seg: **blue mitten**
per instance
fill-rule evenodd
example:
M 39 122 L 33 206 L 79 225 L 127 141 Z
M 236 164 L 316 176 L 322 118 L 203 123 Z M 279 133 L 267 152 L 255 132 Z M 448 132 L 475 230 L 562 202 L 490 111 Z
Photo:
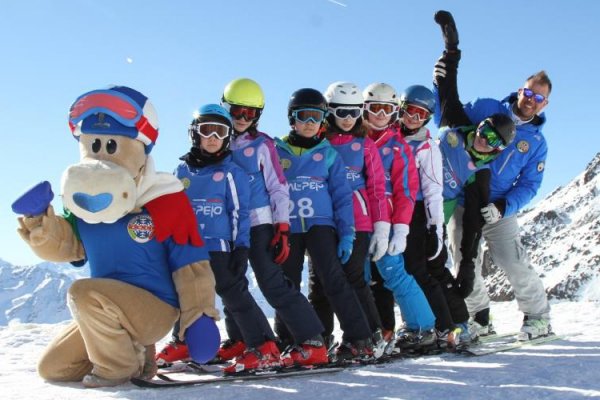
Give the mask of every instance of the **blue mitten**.
M 339 244 L 338 243 L 337 255 L 340 260 L 341 264 L 346 264 L 349 260 L 353 249 L 354 235 L 346 235 L 341 238 Z
M 12 203 L 11 210 L 17 214 L 28 216 L 35 216 L 43 214 L 50 204 L 54 196 L 51 185 L 48 181 L 44 181 L 39 183 L 28 190 Z

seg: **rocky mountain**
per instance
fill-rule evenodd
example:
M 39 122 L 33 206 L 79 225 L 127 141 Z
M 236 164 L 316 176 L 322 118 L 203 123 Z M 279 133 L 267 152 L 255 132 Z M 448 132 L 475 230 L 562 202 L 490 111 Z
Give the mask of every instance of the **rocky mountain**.
M 554 299 L 588 300 L 600 301 L 600 153 L 598 153 L 582 173 L 564 187 L 559 187 L 532 208 L 521 212 L 518 217 L 522 232 L 522 241 L 527 249 L 533 266 L 543 279 L 549 298 Z M 499 301 L 513 299 L 514 294 L 502 271 L 495 266 L 486 251 L 484 251 L 484 276 L 493 299 Z

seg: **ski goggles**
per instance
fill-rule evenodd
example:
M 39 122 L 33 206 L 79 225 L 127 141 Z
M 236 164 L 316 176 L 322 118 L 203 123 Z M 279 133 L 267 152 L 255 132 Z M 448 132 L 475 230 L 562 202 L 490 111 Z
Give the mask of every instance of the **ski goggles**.
M 321 123 L 325 117 L 325 111 L 320 109 L 310 108 L 302 108 L 304 109 L 299 109 L 292 111 L 292 117 L 296 120 L 302 123 L 307 123 L 311 121 L 314 123 Z
M 122 125 L 128 127 L 135 128 L 151 140 L 155 140 L 158 135 L 158 131 L 150 124 L 145 116 L 142 107 L 134 99 L 123 93 L 112 90 L 96 90 L 87 93 L 77 98 L 70 108 L 69 115 L 69 124 L 72 130 L 74 129 L 77 124 L 86 118 L 94 114 L 103 113 L 113 118 Z
M 419 122 L 421 121 L 425 121 L 430 118 L 431 113 L 426 109 L 422 107 L 411 104 L 408 104 L 403 107 L 404 114 L 408 116 L 409 118 Z
M 544 102 L 546 98 L 545 96 L 534 92 L 534 91 L 528 88 L 522 88 L 522 92 L 525 97 L 528 98 L 532 98 L 533 96 L 534 101 L 539 104 Z
M 495 150 L 498 151 L 505 150 L 506 146 L 502 138 L 490 124 L 486 119 L 477 127 L 476 135 L 486 140 L 487 144 Z
M 370 102 L 365 105 L 368 112 L 374 115 L 379 115 L 381 112 L 386 117 L 390 116 L 397 111 L 397 106 L 389 103 L 380 103 Z
M 202 122 L 192 125 L 190 128 L 191 133 L 195 133 L 204 138 L 207 139 L 214 136 L 218 139 L 225 140 L 230 134 L 230 127 L 224 124 L 213 122 Z
M 259 118 L 261 110 L 257 108 L 251 107 L 234 105 L 230 105 L 228 110 L 232 118 L 237 119 L 244 119 L 247 121 L 251 121 Z
M 362 114 L 362 107 L 355 107 L 357 106 L 350 107 L 340 106 L 333 108 L 329 108 L 329 110 L 336 118 L 343 119 L 349 118 L 352 119 L 358 119 Z

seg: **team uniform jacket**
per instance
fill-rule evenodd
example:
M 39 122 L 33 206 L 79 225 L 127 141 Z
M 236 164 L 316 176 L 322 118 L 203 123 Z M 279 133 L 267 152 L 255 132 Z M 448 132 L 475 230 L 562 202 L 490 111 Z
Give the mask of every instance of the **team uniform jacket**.
M 336 134 L 328 139 L 341 156 L 344 162 L 346 171 L 346 177 L 353 191 L 355 231 L 372 232 L 374 222 L 382 221 L 390 222 L 388 206 L 386 202 L 385 187 L 385 176 L 382 162 L 377 148 L 371 138 L 358 138 L 348 134 Z
M 512 143 L 490 164 L 491 176 L 491 202 L 505 202 L 503 216 L 507 217 L 515 214 L 532 200 L 535 196 L 541 184 L 547 156 L 547 143 L 542 133 L 542 129 L 546 121 L 544 113 L 534 117 L 530 122 L 523 124 L 516 123 L 516 136 Z M 512 93 L 501 101 L 488 98 L 480 98 L 463 106 L 460 101 L 456 82 L 458 65 L 460 58 L 460 53 L 445 53 L 439 60 L 445 63 L 446 72 L 445 77 L 435 77 L 434 92 L 438 97 L 435 120 L 439 125 L 452 126 L 476 125 L 485 118 L 495 113 L 503 113 L 514 118 L 512 110 L 513 105 L 517 100 L 517 93 Z
M 249 247 L 249 237 L 250 221 L 248 208 L 250 192 L 248 175 L 233 161 L 230 154 L 220 162 L 200 168 L 191 167 L 186 163 L 182 163 L 176 168 L 175 175 L 182 181 L 197 218 L 199 226 L 207 247 L 209 251 L 231 252 L 231 242 L 236 247 Z
M 273 139 L 264 133 L 259 132 L 258 136 L 254 137 L 248 133 L 240 134 L 232 140 L 230 147 L 232 151 L 234 161 L 245 170 L 250 177 L 250 216 L 251 226 L 276 223 L 289 223 L 289 194 L 288 185 L 281 167 Z
M 275 141 L 281 164 L 290 187 L 290 211 L 291 233 L 305 233 L 314 225 L 328 225 L 336 228 L 339 238 L 354 234 L 354 224 L 352 190 L 346 178 L 346 172 L 342 158 L 339 154 L 327 140 L 323 140 L 313 148 L 307 149 L 292 146 L 284 140 L 276 138 Z
M 415 161 L 411 148 L 401 136 L 398 125 L 393 125 L 382 131 L 370 131 L 369 136 L 375 142 L 380 154 L 384 170 L 384 174 L 386 181 L 386 197 L 388 201 L 388 208 L 392 224 L 404 224 L 409 225 L 412 217 L 417 193 L 419 186 L 419 177 L 417 173 Z
M 198 247 L 191 245 L 178 245 L 170 238 L 162 242 L 158 242 L 154 235 L 154 223 L 149 213 L 144 208 L 141 213 L 133 213 L 125 216 L 113 223 L 90 224 L 68 213 L 68 219 L 75 229 L 85 250 L 92 278 L 104 278 L 113 279 L 125 282 L 148 291 L 175 308 L 179 308 L 178 296 L 173 283 L 172 273 L 189 264 L 210 259 L 206 246 Z

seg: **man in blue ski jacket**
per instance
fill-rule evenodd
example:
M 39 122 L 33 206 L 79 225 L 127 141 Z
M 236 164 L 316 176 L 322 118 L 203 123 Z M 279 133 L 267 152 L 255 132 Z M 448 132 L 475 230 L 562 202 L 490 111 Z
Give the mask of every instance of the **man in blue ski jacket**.
M 488 245 L 491 257 L 495 264 L 503 270 L 512 285 L 520 309 L 525 315 L 519 339 L 526 340 L 549 334 L 551 330 L 549 316 L 550 308 L 542 281 L 536 273 L 520 240 L 517 213 L 534 198 L 542 182 L 547 154 L 547 145 L 542 132 L 546 119 L 542 111 L 548 103 L 552 85 L 546 73 L 542 71 L 530 76 L 522 87 L 501 101 L 487 98 L 480 98 L 464 105 L 460 101 L 457 88 L 457 71 L 461 53 L 458 47 L 458 35 L 452 15 L 445 11 L 437 11 L 435 21 L 441 26 L 445 42 L 445 50 L 434 68 L 434 89 L 439 99 L 435 119 L 438 126 L 456 126 L 477 124 L 493 113 L 504 113 L 512 118 L 516 126 L 516 138 L 491 164 L 490 203 L 481 209 L 486 224 L 483 228 L 482 234 Z M 489 297 L 481 281 L 467 300 L 470 313 L 474 315 L 473 331 L 485 334 L 489 332 Z M 452 237 L 457 233 L 452 219 L 449 224 L 449 237 L 455 264 L 460 262 L 459 242 L 453 242 Z M 477 280 L 481 280 L 481 256 L 477 266 Z M 457 207 L 453 218 L 460 218 L 461 208 Z

